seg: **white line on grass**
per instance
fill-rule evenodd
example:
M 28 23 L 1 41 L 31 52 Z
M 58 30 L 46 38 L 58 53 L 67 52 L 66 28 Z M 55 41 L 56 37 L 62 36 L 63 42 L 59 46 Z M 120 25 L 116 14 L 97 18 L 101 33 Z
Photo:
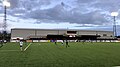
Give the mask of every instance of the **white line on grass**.
M 32 43 L 31 43 L 24 49 L 25 52 L 28 48 Z

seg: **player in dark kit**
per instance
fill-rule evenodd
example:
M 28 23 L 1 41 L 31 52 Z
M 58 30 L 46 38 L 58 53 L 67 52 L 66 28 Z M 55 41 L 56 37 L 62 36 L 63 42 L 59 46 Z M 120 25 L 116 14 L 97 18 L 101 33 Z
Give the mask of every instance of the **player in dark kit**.
M 55 39 L 55 45 L 57 45 L 57 41 Z
M 0 49 L 3 45 L 3 40 L 0 40 Z
M 68 45 L 68 41 L 66 39 L 66 48 L 71 46 Z

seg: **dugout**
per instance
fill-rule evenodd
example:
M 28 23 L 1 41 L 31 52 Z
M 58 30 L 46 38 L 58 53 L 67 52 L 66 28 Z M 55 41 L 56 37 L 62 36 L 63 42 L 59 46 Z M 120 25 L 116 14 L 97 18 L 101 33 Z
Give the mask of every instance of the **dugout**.
M 66 37 L 62 35 L 47 35 L 47 39 L 48 39 L 52 40 L 50 39 L 57 40 L 62 40 Z
M 74 40 L 78 39 L 79 40 L 97 40 L 98 37 L 100 37 L 100 35 L 84 35 L 72 37 L 69 37 L 67 34 L 66 36 L 62 35 L 47 35 L 47 39 L 51 39 L 64 40 L 65 39 L 70 40 Z

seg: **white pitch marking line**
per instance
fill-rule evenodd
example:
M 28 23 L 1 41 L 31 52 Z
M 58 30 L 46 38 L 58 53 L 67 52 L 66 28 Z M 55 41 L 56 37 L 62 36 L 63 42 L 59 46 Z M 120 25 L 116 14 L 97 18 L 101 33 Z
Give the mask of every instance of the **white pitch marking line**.
M 28 48 L 32 43 L 31 43 L 24 49 L 25 52 Z

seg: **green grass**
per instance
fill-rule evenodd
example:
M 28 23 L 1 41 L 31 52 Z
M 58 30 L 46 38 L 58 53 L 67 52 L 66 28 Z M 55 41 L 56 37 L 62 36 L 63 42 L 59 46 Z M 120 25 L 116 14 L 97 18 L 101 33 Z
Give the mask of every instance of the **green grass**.
M 8 43 L 1 48 L 0 49 L 0 67 L 107 67 L 120 66 L 120 43 L 83 43 L 69 43 L 70 47 L 69 48 L 65 48 L 67 47 L 61 45 L 61 43 L 58 43 L 57 47 L 54 43 L 32 43 L 31 45 L 26 51 L 22 52 L 20 50 L 19 43 Z M 28 45 L 24 45 L 24 47 L 22 48 L 24 48 Z

